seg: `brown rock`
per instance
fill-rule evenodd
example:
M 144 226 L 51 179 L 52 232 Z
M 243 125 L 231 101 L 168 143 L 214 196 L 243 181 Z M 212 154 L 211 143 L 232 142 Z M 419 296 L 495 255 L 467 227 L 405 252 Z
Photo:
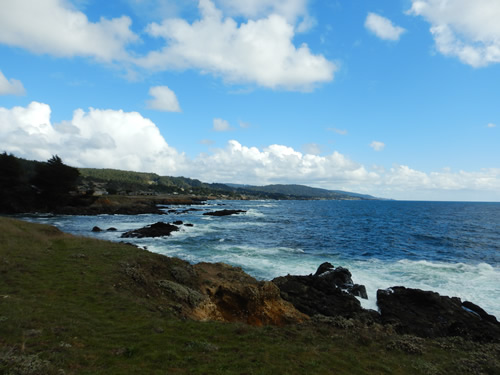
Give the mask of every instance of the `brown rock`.
M 271 282 L 258 281 L 244 272 L 239 268 L 220 263 L 213 264 L 209 263 L 201 263 L 194 266 L 201 280 L 201 292 L 208 296 L 211 302 L 210 307 L 216 306 L 216 316 L 226 321 L 237 321 L 259 326 L 268 324 L 281 325 L 289 323 L 301 322 L 309 318 L 297 310 L 292 305 L 281 298 L 279 289 Z M 205 311 L 207 304 L 202 306 Z

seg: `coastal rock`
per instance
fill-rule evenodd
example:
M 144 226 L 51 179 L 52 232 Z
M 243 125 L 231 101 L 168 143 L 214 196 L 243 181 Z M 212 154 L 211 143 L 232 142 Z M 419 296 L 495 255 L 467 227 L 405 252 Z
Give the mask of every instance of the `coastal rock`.
M 494 316 L 488 314 L 480 307 L 470 302 L 462 302 L 460 298 L 443 296 L 435 292 L 398 286 L 383 290 L 377 290 L 377 302 L 383 323 L 393 325 L 398 333 L 411 334 L 423 337 L 439 337 L 458 336 L 480 342 L 500 342 L 500 325 Z
M 167 280 L 159 280 L 158 283 L 159 287 L 168 293 L 173 296 L 180 302 L 187 302 L 189 306 L 194 307 L 200 304 L 206 297 L 199 292 L 188 287 L 180 284 L 173 281 Z
M 289 275 L 273 279 L 272 282 L 277 285 L 281 292 L 282 298 L 290 302 L 300 311 L 310 316 L 319 314 L 327 316 L 342 316 L 346 318 L 351 318 L 360 315 L 373 315 L 361 307 L 360 303 L 352 292 L 353 288 L 359 292 L 363 289 L 366 297 L 366 290 L 353 283 L 350 271 L 342 267 L 335 267 L 329 263 L 322 263 L 314 275 L 302 276 L 295 276 Z
M 200 263 L 194 266 L 201 282 L 201 291 L 211 300 L 211 305 L 205 304 L 193 314 L 200 316 L 204 314 L 207 307 L 215 306 L 216 317 L 222 318 L 222 320 L 231 322 L 236 321 L 243 322 L 253 325 L 260 326 L 269 324 L 280 325 L 305 321 L 309 318 L 300 312 L 290 303 L 283 300 L 280 295 L 280 291 L 273 282 L 258 281 L 247 274 L 240 268 L 221 263 Z
M 157 223 L 138 229 L 126 232 L 121 235 L 122 238 L 137 238 L 152 237 L 156 237 L 169 236 L 172 232 L 180 230 L 178 226 L 168 223 L 161 222 L 157 222 Z
M 224 210 L 215 211 L 211 212 L 207 212 L 202 215 L 211 216 L 227 216 L 241 213 L 245 213 L 247 211 L 241 210 L 228 210 L 224 209 Z
M 215 264 L 207 263 L 201 263 L 193 265 L 175 258 L 170 258 L 158 255 L 154 255 L 155 262 L 122 263 L 124 277 L 128 280 L 115 287 L 132 289 L 142 298 L 156 297 L 158 301 L 162 301 L 160 306 L 154 307 L 161 310 L 165 308 L 175 312 L 179 315 L 197 320 L 207 321 L 211 320 L 233 322 L 240 322 L 258 326 L 267 325 L 283 325 L 289 323 L 297 323 L 309 320 L 307 316 L 298 311 L 293 305 L 281 298 L 279 289 L 271 282 L 258 281 L 247 274 L 240 268 L 220 263 Z
M 100 232 L 103 230 L 100 228 L 101 227 L 95 226 L 92 228 L 92 232 Z

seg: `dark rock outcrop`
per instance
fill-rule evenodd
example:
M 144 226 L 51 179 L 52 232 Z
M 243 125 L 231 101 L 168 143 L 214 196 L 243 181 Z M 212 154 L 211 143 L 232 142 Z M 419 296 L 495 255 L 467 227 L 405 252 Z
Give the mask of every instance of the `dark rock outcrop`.
M 95 226 L 92 228 L 92 232 L 100 232 L 103 230 L 100 228 L 101 227 Z
M 241 213 L 245 213 L 247 211 L 241 210 L 229 210 L 223 209 L 225 210 L 221 210 L 212 212 L 207 212 L 202 215 L 211 216 L 227 216 Z
M 122 238 L 135 238 L 154 237 L 158 237 L 169 236 L 172 232 L 180 230 L 178 226 L 168 223 L 161 222 L 157 222 L 157 223 L 138 229 L 126 232 L 121 235 Z
M 399 286 L 377 291 L 377 302 L 381 315 L 381 319 L 384 324 L 392 324 L 398 333 L 411 334 L 423 337 L 439 337 L 458 336 L 476 341 L 487 342 L 500 342 L 500 325 L 494 316 L 488 314 L 480 307 L 470 302 L 462 302 L 460 298 L 443 296 L 431 291 L 425 291 Z
M 329 263 L 322 263 L 314 275 L 302 276 L 292 276 L 290 275 L 273 279 L 272 282 L 278 286 L 281 292 L 282 298 L 290 302 L 300 311 L 310 316 L 318 314 L 329 316 L 342 316 L 347 318 L 351 318 L 360 315 L 369 315 L 376 319 L 376 314 L 362 308 L 360 302 L 355 298 L 352 289 L 361 294 L 361 290 L 366 297 L 366 290 L 361 286 L 354 284 L 351 278 L 351 273 L 347 269 L 340 267 L 335 268 Z

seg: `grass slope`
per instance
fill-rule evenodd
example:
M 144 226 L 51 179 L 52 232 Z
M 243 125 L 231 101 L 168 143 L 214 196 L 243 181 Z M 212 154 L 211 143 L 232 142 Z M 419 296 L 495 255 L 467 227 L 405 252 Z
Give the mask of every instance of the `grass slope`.
M 0 218 L 0 374 L 295 374 L 500 374 L 500 349 L 498 345 L 481 345 L 455 340 L 426 340 L 393 334 L 390 329 L 379 327 L 361 327 L 348 320 L 336 319 L 285 327 L 253 327 L 241 324 L 198 322 L 182 319 L 166 308 L 166 300 L 146 294 L 124 270 L 124 265 L 140 263 L 145 268 L 159 272 L 182 262 L 127 245 L 71 236 L 53 227 Z

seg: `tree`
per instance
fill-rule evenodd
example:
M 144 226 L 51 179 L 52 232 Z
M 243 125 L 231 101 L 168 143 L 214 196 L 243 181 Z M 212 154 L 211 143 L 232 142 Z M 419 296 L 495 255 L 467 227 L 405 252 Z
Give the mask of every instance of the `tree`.
M 76 190 L 76 185 L 80 174 L 78 169 L 65 165 L 60 157 L 56 155 L 44 163 L 37 165 L 34 178 L 32 180 L 33 185 L 39 190 L 39 202 L 41 206 L 51 209 L 67 204 L 70 198 L 70 191 Z
M 26 185 L 23 180 L 23 169 L 18 159 L 11 154 L 9 155 L 5 152 L 0 155 L 0 211 L 12 213 L 18 211 L 22 205 L 23 199 L 24 197 L 28 201 L 26 194 Z

